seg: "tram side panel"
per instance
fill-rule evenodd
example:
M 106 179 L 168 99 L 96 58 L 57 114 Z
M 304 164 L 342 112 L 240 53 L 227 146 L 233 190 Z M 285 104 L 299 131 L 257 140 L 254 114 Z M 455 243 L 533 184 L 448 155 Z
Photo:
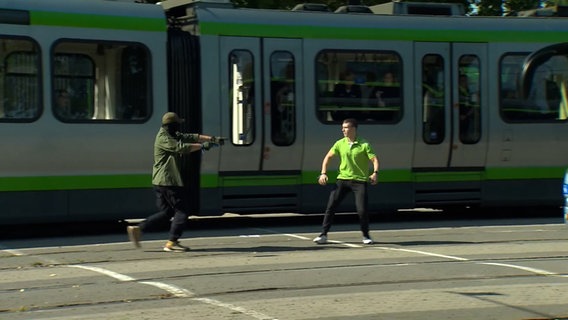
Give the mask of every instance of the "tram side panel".
M 3 105 L 4 119 L 9 122 L 0 126 L 0 132 L 6 148 L 12 152 L 3 155 L 0 175 L 3 179 L 0 201 L 3 205 L 3 224 L 31 222 L 38 223 L 65 221 L 92 221 L 143 216 L 155 211 L 151 185 L 151 168 L 153 139 L 167 105 L 165 72 L 159 61 L 165 61 L 164 49 L 165 35 L 158 32 L 141 32 L 118 30 L 101 30 L 95 33 L 90 29 L 54 27 L 43 27 L 42 37 L 34 37 L 41 48 L 41 68 L 37 69 L 43 85 L 39 91 L 43 108 L 31 122 L 10 122 L 14 117 L 18 117 L 8 105 Z M 99 41 L 109 45 L 109 40 L 117 47 L 135 44 L 153 58 L 152 69 L 143 71 L 154 77 L 149 82 L 157 87 L 144 89 L 153 100 L 145 102 L 146 107 L 142 114 L 128 116 L 125 112 L 126 97 L 119 94 L 121 87 L 119 82 L 121 67 L 111 63 L 120 61 L 119 56 L 110 56 L 110 51 L 90 51 Z M 75 86 L 82 81 L 73 78 L 73 73 L 66 73 L 58 63 L 70 66 L 79 60 L 91 65 L 106 76 L 89 83 L 105 86 L 91 92 L 98 92 L 99 96 L 89 96 Z M 95 103 L 90 111 L 82 119 L 74 118 L 69 114 L 57 113 L 57 106 L 63 88 L 70 95 L 69 100 L 78 102 L 85 97 L 91 97 Z M 3 31 L 16 35 L 35 35 L 36 28 L 22 27 L 11 29 L 7 27 Z M 3 56 L 6 63 L 24 64 L 25 60 L 14 60 Z M 108 109 L 107 101 L 111 101 L 114 106 Z M 105 91 L 112 87 L 116 92 Z M 104 92 L 109 96 L 100 96 Z M 122 107 L 124 112 L 117 111 Z
M 560 206 L 562 198 L 559 192 L 561 183 L 562 172 L 568 158 L 566 117 L 559 111 L 559 102 L 555 101 L 554 93 L 546 89 L 546 85 L 566 76 L 566 61 L 559 64 L 549 63 L 538 76 L 536 91 L 526 99 L 522 98 L 518 80 L 524 59 L 529 53 L 548 45 L 540 43 L 492 43 L 489 48 L 491 64 L 490 68 L 494 74 L 490 79 L 490 139 L 483 191 L 483 206 Z

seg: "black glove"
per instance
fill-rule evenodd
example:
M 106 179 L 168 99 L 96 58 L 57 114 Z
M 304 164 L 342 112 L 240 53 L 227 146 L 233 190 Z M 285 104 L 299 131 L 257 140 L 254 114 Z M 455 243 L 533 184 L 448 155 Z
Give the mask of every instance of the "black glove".
M 215 144 L 222 145 L 224 144 L 224 140 L 226 140 L 226 137 L 214 136 L 211 137 L 211 142 Z
M 207 151 L 211 149 L 215 144 L 210 142 L 204 142 L 202 145 L 202 150 L 206 150 Z

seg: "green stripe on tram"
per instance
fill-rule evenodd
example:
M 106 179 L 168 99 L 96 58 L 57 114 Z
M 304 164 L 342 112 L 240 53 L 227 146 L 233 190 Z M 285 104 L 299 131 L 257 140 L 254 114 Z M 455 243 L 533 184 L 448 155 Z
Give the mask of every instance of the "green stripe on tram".
M 113 189 L 122 188 L 151 188 L 151 174 L 136 174 L 126 175 L 107 175 L 85 176 L 51 176 L 29 177 L 0 177 L 0 191 L 46 191 L 69 190 Z
M 472 171 L 470 172 L 418 172 L 413 174 L 414 182 L 418 183 L 447 182 L 458 182 L 477 181 L 481 181 L 483 172 L 477 171 Z
M 38 25 L 54 26 L 67 27 L 91 28 L 110 29 L 116 29 L 140 31 L 148 31 L 165 32 L 167 29 L 165 18 L 153 18 L 137 17 L 119 16 L 101 15 L 87 14 L 31 11 L 30 14 L 31 25 Z
M 566 168 L 560 167 L 520 167 L 518 168 L 487 168 L 483 171 L 478 171 L 434 172 L 414 173 L 414 182 L 420 183 L 429 182 L 456 182 L 479 181 L 520 180 L 545 179 L 561 179 L 563 176 Z
M 310 26 L 255 24 L 240 24 L 204 21 L 200 25 L 200 30 L 202 34 L 233 36 L 266 37 L 317 39 L 379 40 L 397 40 L 443 42 L 451 42 L 455 41 L 464 42 L 551 42 L 565 41 L 568 36 L 568 31 L 529 31 L 525 30 L 513 31 L 491 30 L 461 30 L 457 29 L 449 30 L 405 29 L 368 28 L 356 27 L 352 28 L 346 27 Z
M 485 174 L 485 180 L 510 180 L 533 179 L 562 179 L 566 170 L 566 167 L 528 167 L 524 168 L 487 168 Z
M 412 183 L 459 182 L 491 180 L 492 181 L 538 179 L 562 179 L 566 170 L 566 167 L 524 167 L 522 168 L 488 168 L 483 171 L 429 172 L 422 172 L 414 173 L 407 169 L 391 169 L 381 170 L 379 174 L 379 183 Z M 41 191 L 74 190 L 114 189 L 127 188 L 151 188 L 151 174 L 124 174 L 122 175 L 65 176 L 21 177 L 0 177 L 0 192 L 17 191 Z M 200 188 L 235 187 L 257 187 L 307 185 L 316 183 L 320 171 L 304 171 L 299 175 L 286 175 L 242 176 L 222 177 L 217 174 L 202 174 L 200 182 Z M 328 171 L 329 181 L 333 184 L 337 175 L 337 171 Z

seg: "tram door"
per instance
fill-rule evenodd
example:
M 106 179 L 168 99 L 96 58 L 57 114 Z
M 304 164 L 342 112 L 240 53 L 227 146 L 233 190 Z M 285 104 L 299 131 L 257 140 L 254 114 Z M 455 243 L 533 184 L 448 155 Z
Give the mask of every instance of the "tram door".
M 487 44 L 453 43 L 415 43 L 415 83 L 416 129 L 413 165 L 415 171 L 432 171 L 428 169 L 456 169 L 472 172 L 481 172 L 485 165 L 487 139 L 487 48 Z
M 302 72 L 301 40 L 293 39 L 271 39 L 222 37 L 220 40 L 221 108 L 223 132 L 228 132 L 228 140 L 221 149 L 219 183 L 222 190 L 222 208 L 228 212 L 276 211 L 297 211 L 300 194 L 303 133 L 303 112 L 296 106 L 302 99 Z
M 262 149 L 262 131 L 261 82 L 260 40 L 256 38 L 237 38 L 225 37 L 220 40 L 219 70 L 220 78 L 220 86 L 218 91 L 220 96 L 222 117 L 221 121 L 222 131 L 227 132 L 228 140 L 220 150 L 221 155 L 220 162 L 220 176 L 224 173 L 243 175 L 259 171 L 261 167 Z M 217 93 L 216 89 L 211 89 L 212 94 Z
M 300 174 L 303 136 L 302 118 L 304 114 L 298 110 L 296 105 L 302 95 L 302 78 L 297 75 L 302 75 L 301 41 L 292 39 L 226 38 L 221 41 L 221 80 L 224 84 L 220 93 L 228 98 L 222 104 L 223 124 L 229 133 L 229 143 L 222 148 L 221 172 L 246 172 L 253 176 L 268 172 L 281 171 L 290 171 L 286 174 Z
M 261 169 L 266 172 L 272 172 L 279 171 L 286 175 L 300 177 L 303 139 L 303 114 L 297 106 L 303 95 L 301 41 L 294 39 L 263 39 L 262 49 L 263 53 L 263 101 L 264 106 L 263 115 L 263 155 Z

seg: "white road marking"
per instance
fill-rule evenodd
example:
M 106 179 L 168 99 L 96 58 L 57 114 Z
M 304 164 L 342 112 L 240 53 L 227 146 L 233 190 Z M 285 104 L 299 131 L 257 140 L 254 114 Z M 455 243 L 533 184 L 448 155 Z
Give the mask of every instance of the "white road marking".
M 80 265 L 65 265 L 68 267 L 72 267 L 84 269 L 92 271 L 123 281 L 130 281 L 153 286 L 171 293 L 173 296 L 183 298 L 188 298 L 195 295 L 193 292 L 173 285 L 161 282 L 147 281 L 139 281 L 132 277 L 99 267 Z M 278 320 L 278 319 L 253 310 L 249 310 L 245 308 L 222 302 L 214 299 L 206 298 L 192 298 L 192 300 L 199 301 L 204 303 L 226 308 L 248 315 L 259 320 Z
M 120 281 L 136 281 L 136 279 L 129 276 L 114 272 L 103 268 L 90 266 L 82 265 L 63 265 L 63 267 L 79 268 L 99 273 L 116 279 Z
M 2 251 L 9 253 L 15 256 L 23 256 L 26 254 L 18 250 L 8 249 L 2 249 Z
M 510 264 L 499 263 L 483 262 L 478 262 L 478 264 L 489 265 L 499 266 L 513 268 L 518 269 L 537 274 L 545 276 L 550 276 L 557 277 L 568 278 L 568 275 L 560 274 L 541 269 L 534 268 L 521 266 Z
M 303 240 L 310 240 L 310 238 L 294 234 L 282 234 L 285 236 L 292 237 Z M 263 229 L 264 231 L 268 231 L 269 232 L 274 233 L 274 231 L 270 230 Z
M 384 250 L 397 251 L 407 252 L 411 253 L 415 253 L 423 255 L 433 256 L 447 259 L 451 260 L 464 261 L 470 261 L 469 259 L 455 256 L 446 255 L 429 252 L 425 251 L 409 249 L 396 248 L 386 247 L 373 246 L 373 248 Z
M 140 283 L 153 286 L 166 291 L 170 292 L 173 296 L 187 298 L 185 297 L 190 297 L 194 296 L 194 293 L 186 289 L 181 288 L 176 286 L 160 282 L 148 281 L 139 281 L 139 284 Z
M 490 265 L 517 269 L 544 276 L 555 277 L 568 278 L 568 275 L 561 274 L 541 269 L 534 268 L 511 264 L 486 262 L 473 261 L 469 259 L 461 257 L 440 254 L 426 251 L 410 249 L 397 248 L 376 246 L 377 245 L 359 245 L 333 240 L 327 240 L 331 243 L 343 245 L 349 247 L 355 247 L 360 248 L 365 247 L 382 250 L 407 252 L 412 253 L 443 258 L 458 261 L 468 261 L 483 265 Z M 296 234 L 284 233 L 280 235 L 296 238 L 303 240 L 311 240 L 310 238 Z M 266 229 L 261 230 L 275 234 L 281 234 L 274 230 Z
M 177 297 L 189 298 L 193 300 L 212 305 L 229 309 L 244 314 L 248 315 L 258 320 L 278 320 L 278 319 L 259 312 L 208 298 L 190 298 L 196 294 L 188 290 L 172 285 L 160 282 L 148 281 L 139 281 L 135 278 L 102 268 L 84 265 L 59 265 L 65 267 L 70 267 L 79 268 L 99 273 L 116 279 L 122 281 L 130 281 L 153 286 L 166 291 Z M 517 269 L 544 276 L 568 278 L 568 275 L 560 274 L 545 270 L 517 265 L 512 264 L 474 261 L 462 257 L 446 255 L 426 251 L 409 249 L 376 246 L 360 245 L 334 240 L 327 240 L 332 243 L 354 248 L 366 248 L 391 251 L 399 251 L 437 257 L 458 261 L 468 261 L 483 265 L 490 265 Z M 275 236 L 284 236 L 311 241 L 310 238 L 300 235 L 287 233 L 283 234 L 273 230 L 265 229 L 259 229 L 271 233 Z M 21 250 L 0 248 L 4 251 L 16 256 L 28 256 Z M 43 259 L 51 264 L 60 264 L 52 259 Z M 245 237 L 257 238 L 261 236 L 253 235 L 249 235 Z M 392 230 L 398 232 L 410 230 Z M 452 228 L 436 228 L 439 229 L 454 229 Z M 463 227 L 466 228 L 478 228 L 476 227 Z M 99 246 L 99 244 L 89 246 Z M 412 229 L 413 232 L 418 229 Z M 90 245 L 82 245 L 82 247 Z
M 278 319 L 252 310 L 248 310 L 241 307 L 237 306 L 227 303 L 220 302 L 220 301 L 208 298 L 195 298 L 191 300 L 194 300 L 199 301 L 205 303 L 233 310 L 238 312 L 244 314 L 248 315 L 256 319 L 261 320 L 278 320 Z
M 51 259 L 42 259 L 60 267 L 78 268 L 98 273 L 125 282 L 136 282 L 142 284 L 153 286 L 166 291 L 178 298 L 186 298 L 219 307 L 225 308 L 250 316 L 255 319 L 260 320 L 278 320 L 277 318 L 252 310 L 242 307 L 222 302 L 221 301 L 209 298 L 190 298 L 196 295 L 189 290 L 173 285 L 161 282 L 149 281 L 139 281 L 132 277 L 106 269 L 98 267 L 85 265 L 63 265 Z M 17 256 L 33 256 L 24 253 L 18 250 L 2 249 L 2 251 L 10 253 Z

